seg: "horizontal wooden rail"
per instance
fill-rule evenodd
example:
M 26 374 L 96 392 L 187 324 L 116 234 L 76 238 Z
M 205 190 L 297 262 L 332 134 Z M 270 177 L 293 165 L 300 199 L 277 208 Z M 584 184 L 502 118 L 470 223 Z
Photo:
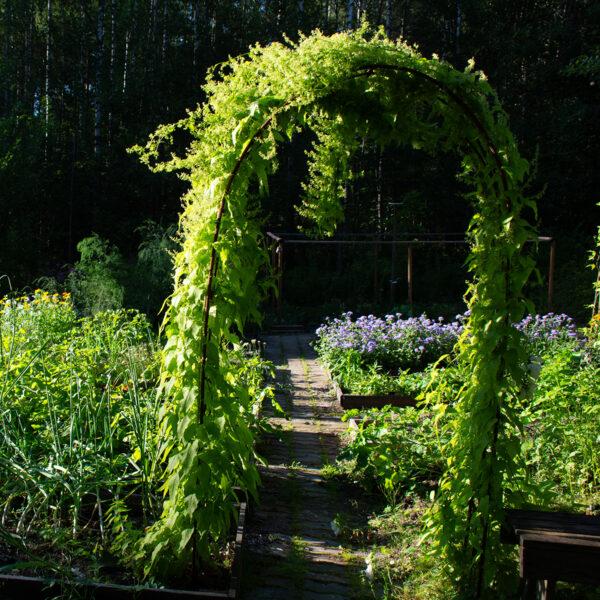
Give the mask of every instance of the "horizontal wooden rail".
M 301 239 L 289 239 L 288 234 L 277 235 L 271 232 L 267 232 L 266 236 L 277 242 L 282 242 L 288 245 L 366 245 L 427 245 L 432 244 L 436 245 L 443 244 L 469 244 L 469 240 L 447 240 L 449 239 L 435 240 L 403 239 L 390 240 L 380 239 L 369 240 L 351 239 L 331 239 L 323 240 Z M 537 238 L 537 242 L 553 242 L 555 238 L 541 236 Z M 535 237 L 527 240 L 528 244 L 536 241 Z M 380 234 L 364 234 L 374 237 Z M 281 236 L 286 235 L 286 237 Z
M 406 246 L 408 253 L 408 299 L 412 315 L 413 305 L 413 246 L 450 245 L 470 245 L 470 241 L 464 238 L 464 232 L 428 233 L 367 233 L 337 234 L 336 239 L 308 239 L 303 233 L 276 233 L 268 231 L 265 236 L 275 242 L 272 246 L 272 267 L 277 274 L 277 304 L 278 324 L 282 322 L 283 264 L 283 252 L 284 246 L 295 245 L 318 246 L 374 246 L 375 263 L 374 270 L 374 302 L 377 303 L 379 273 L 377 267 L 378 249 L 383 246 L 392 246 L 392 276 L 390 282 L 390 305 L 394 305 L 394 287 L 396 283 L 394 268 L 395 247 L 400 246 Z M 527 239 L 527 243 L 545 242 L 550 244 L 550 259 L 547 309 L 549 313 L 553 310 L 554 281 L 556 249 L 556 240 L 548 235 Z M 419 237 L 458 236 L 463 236 L 463 239 L 419 239 Z
M 508 510 L 506 516 L 506 526 L 502 532 L 503 542 L 519 544 L 520 562 L 520 574 L 522 581 L 522 596 L 524 600 L 550 600 L 554 597 L 555 581 L 561 581 L 600 584 L 600 517 L 557 512 L 514 510 Z

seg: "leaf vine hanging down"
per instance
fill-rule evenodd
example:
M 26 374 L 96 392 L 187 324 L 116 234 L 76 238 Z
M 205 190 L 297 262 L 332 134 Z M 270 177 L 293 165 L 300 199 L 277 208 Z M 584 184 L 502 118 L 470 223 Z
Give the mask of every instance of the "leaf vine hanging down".
M 318 32 L 295 43 L 254 46 L 246 56 L 232 59 L 210 73 L 204 90 L 208 100 L 177 123 L 159 127 L 145 146 L 134 149 L 154 171 L 180 171 L 191 185 L 184 198 L 180 227 L 183 245 L 175 260 L 175 283 L 165 322 L 167 338 L 162 361 L 163 433 L 169 441 L 164 447 L 166 497 L 162 516 L 138 545 L 138 556 L 150 573 L 167 567 L 175 570 L 209 557 L 212 545 L 227 533 L 238 486 L 245 494 L 257 494 L 258 476 L 251 424 L 251 397 L 236 378 L 228 349 L 239 343 L 247 319 L 259 320 L 258 307 L 270 284 L 256 276 L 267 271 L 268 258 L 263 248 L 257 199 L 250 189 L 268 193 L 268 177 L 275 171 L 278 145 L 291 142 L 294 133 L 309 127 L 318 137 L 309 155 L 309 177 L 301 210 L 319 233 L 331 233 L 343 216 L 340 203 L 350 158 L 361 136 L 382 144 L 412 145 L 431 152 L 452 151 L 463 157 L 463 178 L 471 185 L 475 213 L 468 231 L 472 245 L 469 263 L 475 278 L 467 294 L 471 311 L 468 341 L 463 341 L 461 359 L 470 365 L 471 378 L 455 405 L 452 440 L 445 450 L 449 470 L 440 485 L 440 496 L 429 520 L 429 531 L 449 566 L 448 572 L 459 585 L 472 587 L 480 597 L 498 581 L 498 565 L 503 553 L 498 539 L 504 504 L 534 492 L 517 486 L 519 414 L 512 382 L 520 380 L 524 360 L 520 334 L 510 325 L 524 314 L 523 287 L 534 265 L 521 251 L 534 229 L 520 214 L 524 207 L 535 208 L 534 202 L 521 193 L 529 165 L 518 153 L 504 113 L 484 75 L 474 71 L 471 61 L 463 73 L 434 57 L 428 60 L 402 41 L 393 42 L 365 25 L 361 30 L 327 37 Z M 185 155 L 160 161 L 178 128 L 194 137 Z

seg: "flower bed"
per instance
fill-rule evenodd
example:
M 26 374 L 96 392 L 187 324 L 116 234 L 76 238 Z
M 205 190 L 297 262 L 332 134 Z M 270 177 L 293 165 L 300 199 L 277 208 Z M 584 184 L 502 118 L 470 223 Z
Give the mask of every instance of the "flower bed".
M 387 404 L 398 406 L 415 405 L 415 399 L 425 388 L 429 380 L 430 365 L 443 356 L 450 353 L 464 330 L 465 316 L 459 315 L 455 321 L 446 324 L 441 317 L 434 320 L 425 316 L 403 319 L 401 314 L 387 315 L 382 318 L 373 315 L 363 316 L 355 320 L 349 311 L 340 318 L 328 318 L 322 326 L 317 329 L 315 347 L 324 365 L 334 380 L 339 401 L 343 408 L 360 408 L 381 407 Z
M 447 323 L 442 318 L 432 319 L 425 315 L 404 319 L 401 314 L 387 315 L 381 318 L 373 315 L 362 316 L 355 319 L 349 311 L 338 318 L 328 318 L 316 331 L 315 347 L 325 367 L 339 387 L 338 396 L 342 402 L 352 403 L 352 408 L 359 407 L 360 399 L 350 399 L 351 395 L 364 397 L 363 406 L 380 406 L 383 400 L 374 400 L 371 405 L 366 397 L 389 398 L 397 397 L 400 406 L 405 404 L 403 398 L 414 398 L 424 391 L 429 383 L 434 364 L 443 357 L 453 358 L 455 346 L 465 329 L 465 324 L 469 314 L 457 315 L 454 321 Z M 534 357 L 553 352 L 563 344 L 583 344 L 584 340 L 570 317 L 551 313 L 547 315 L 529 316 L 514 326 L 524 334 L 530 355 Z
M 322 359 L 330 366 L 345 362 L 350 354 L 364 365 L 378 363 L 383 369 L 394 370 L 405 369 L 420 370 L 443 355 L 451 351 L 463 331 L 465 316 L 459 315 L 452 323 L 445 323 L 443 317 L 433 320 L 424 315 L 417 317 L 405 318 L 399 313 L 381 318 L 371 315 L 358 317 L 355 321 L 351 312 L 347 312 L 340 318 L 329 318 L 316 331 L 317 338 L 316 347 Z

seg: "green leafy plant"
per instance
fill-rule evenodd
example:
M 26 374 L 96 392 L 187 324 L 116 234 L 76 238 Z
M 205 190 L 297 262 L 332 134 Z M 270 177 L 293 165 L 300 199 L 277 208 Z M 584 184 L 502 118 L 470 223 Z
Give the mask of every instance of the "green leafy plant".
M 568 505 L 580 510 L 596 505 L 600 492 L 600 458 L 597 451 L 597 444 L 600 437 L 600 406 L 597 400 L 600 393 L 600 372 L 597 366 L 586 361 L 583 353 L 574 353 L 567 344 L 559 351 L 545 356 L 535 395 L 527 410 L 524 448 L 530 477 L 538 479 L 548 490 L 547 502 L 560 506 Z
M 521 319 L 527 306 L 523 290 L 534 264 L 523 248 L 534 233 L 522 210 L 535 211 L 535 201 L 522 194 L 529 165 L 518 153 L 506 116 L 485 77 L 470 63 L 462 73 L 436 57 L 427 60 L 404 42 L 392 42 L 365 26 L 362 30 L 326 37 L 318 32 L 298 42 L 253 47 L 247 55 L 230 60 L 213 71 L 204 89 L 208 101 L 176 124 L 159 127 L 144 148 L 135 149 L 153 170 L 182 171 L 190 184 L 181 221 L 182 248 L 175 258 L 175 285 L 165 322 L 167 341 L 163 351 L 161 392 L 167 400 L 161 413 L 162 432 L 169 441 L 165 446 L 167 496 L 160 521 L 148 532 L 138 550 L 149 572 L 167 565 L 175 570 L 209 555 L 213 543 L 224 535 L 232 518 L 237 485 L 246 493 L 255 493 L 259 478 L 251 460 L 256 457 L 247 418 L 250 400 L 246 390 L 236 382 L 228 351 L 249 319 L 259 319 L 258 306 L 268 286 L 256 278 L 269 263 L 261 239 L 254 191 L 268 193 L 268 177 L 276 168 L 277 147 L 305 127 L 317 132 L 303 210 L 313 220 L 318 231 L 329 233 L 340 218 L 340 182 L 348 176 L 347 159 L 358 138 L 369 137 L 381 144 L 400 143 L 430 151 L 454 151 L 463 158 L 463 179 L 470 187 L 475 214 L 469 226 L 471 283 L 467 295 L 471 315 L 459 358 L 469 366 L 470 376 L 459 396 L 446 452 L 447 470 L 429 526 L 447 570 L 460 588 L 472 589 L 481 598 L 498 582 L 498 562 L 503 554 L 499 533 L 505 504 L 504 489 L 519 455 L 519 413 L 515 406 L 516 385 L 523 378 L 524 353 L 521 334 L 511 325 Z M 193 136 L 187 154 L 163 161 L 164 150 L 179 129 Z
M 146 220 L 135 232 L 141 236 L 136 263 L 130 268 L 128 280 L 125 284 L 125 304 L 138 309 L 152 319 L 156 318 L 172 288 L 173 269 L 172 256 L 178 247 L 176 225 L 163 226 L 150 220 Z
M 397 409 L 388 407 L 382 410 L 370 410 L 360 415 L 356 429 L 350 430 L 348 443 L 338 457 L 341 461 L 348 461 L 354 477 L 358 477 L 368 489 L 374 484 L 385 497 L 389 507 L 393 509 L 401 493 L 404 494 L 420 486 L 435 484 L 444 471 L 441 449 L 444 443 L 435 433 L 436 424 L 429 412 L 411 408 Z M 355 415 L 351 410 L 344 418 L 351 418 Z
M 121 310 L 78 319 L 68 293 L 50 294 L 38 289 L 33 295 L 0 299 L 0 364 L 2 371 L 0 390 L 0 427 L 3 433 L 0 448 L 0 510 L 3 525 L 33 548 L 44 541 L 63 550 L 65 555 L 94 554 L 94 550 L 108 545 L 107 513 L 113 499 L 135 497 L 140 512 L 149 523 L 155 518 L 159 468 L 157 425 L 158 399 L 154 390 L 158 374 L 155 338 L 146 321 L 138 312 Z M 97 533 L 97 538 L 89 535 L 90 522 Z
M 118 249 L 107 241 L 94 233 L 78 243 L 77 249 L 80 253 L 80 259 L 75 265 L 75 269 L 68 274 L 67 286 L 71 292 L 75 303 L 84 314 L 92 315 L 102 311 L 118 309 L 122 307 L 125 294 L 123 282 L 126 270 L 125 264 Z

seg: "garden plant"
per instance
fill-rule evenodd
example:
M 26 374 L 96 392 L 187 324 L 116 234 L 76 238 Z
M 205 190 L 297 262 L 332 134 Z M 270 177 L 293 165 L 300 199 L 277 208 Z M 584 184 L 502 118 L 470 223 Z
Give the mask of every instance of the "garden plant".
M 379 318 L 372 315 L 358 317 L 355 321 L 349 311 L 338 318 L 328 318 L 316 331 L 315 347 L 324 365 L 334 379 L 351 393 L 366 394 L 382 394 L 395 392 L 414 393 L 424 389 L 433 365 L 445 356 L 451 354 L 463 330 L 468 315 L 457 315 L 454 321 L 445 323 L 443 318 L 431 319 L 425 315 L 403 319 L 400 313 Z
M 52 561 L 63 555 L 65 561 L 95 556 L 98 564 L 103 552 L 111 553 L 115 503 L 121 503 L 139 514 L 138 527 L 155 519 L 158 508 L 160 463 L 158 457 L 161 441 L 156 434 L 159 403 L 155 391 L 158 374 L 158 359 L 156 339 L 143 316 L 136 312 L 123 310 L 98 313 L 92 317 L 78 318 L 68 293 L 55 294 L 36 289 L 33 294 L 19 297 L 6 297 L 0 300 L 0 357 L 2 372 L 0 391 L 0 417 L 3 436 L 0 445 L 1 525 L 34 554 L 50 548 Z M 115 564 L 121 558 L 113 555 Z

